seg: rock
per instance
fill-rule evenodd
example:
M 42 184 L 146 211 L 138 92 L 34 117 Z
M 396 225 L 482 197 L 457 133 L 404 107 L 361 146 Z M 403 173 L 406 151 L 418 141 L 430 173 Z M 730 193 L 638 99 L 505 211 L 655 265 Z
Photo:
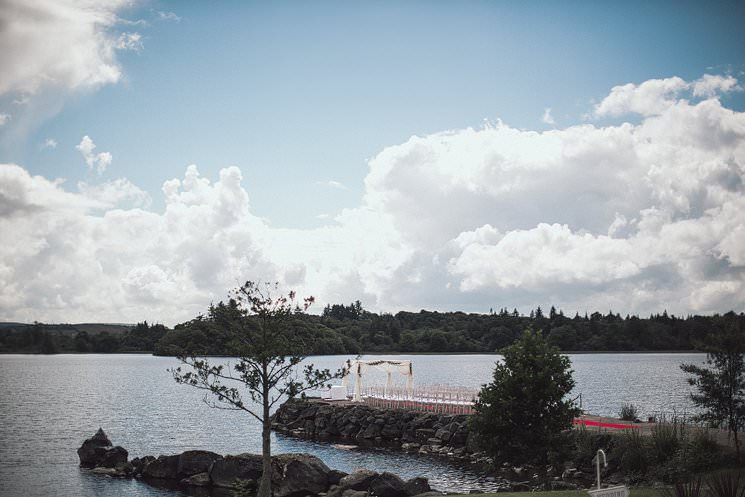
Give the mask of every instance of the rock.
M 142 476 L 145 478 L 170 479 L 178 479 L 179 471 L 179 463 L 180 455 L 173 455 L 167 456 L 161 455 L 156 459 L 149 462 L 142 467 Z
M 273 496 L 278 497 L 301 497 L 327 491 L 329 487 L 329 476 L 330 470 L 318 457 L 307 454 L 281 454 L 272 459 L 272 478 Z
M 368 490 L 371 496 L 380 497 L 407 497 L 408 495 L 405 489 L 405 483 L 397 476 L 388 472 L 384 472 L 373 479 L 370 483 Z
M 91 468 L 91 472 L 95 474 L 104 475 L 114 477 L 125 477 L 126 475 L 115 468 L 101 467 L 96 467 L 92 469 Z
M 342 494 L 342 497 L 366 497 L 368 496 L 368 492 L 364 491 L 360 491 L 349 489 L 345 489 Z
M 131 463 L 133 466 L 135 475 L 141 475 L 144 468 L 147 464 L 156 459 L 154 456 L 145 456 L 142 458 L 136 458 L 131 461 Z
M 207 472 L 195 474 L 187 478 L 182 479 L 180 482 L 182 485 L 194 487 L 205 487 L 210 486 L 210 478 Z
M 372 480 L 379 475 L 377 472 L 365 469 L 358 469 L 340 480 L 339 485 L 342 489 L 347 490 L 347 489 L 367 491 Z
M 428 439 L 434 438 L 435 430 L 427 428 L 420 428 L 415 431 L 415 435 L 417 442 L 422 443 L 422 444 L 427 443 Z
M 127 450 L 120 446 L 114 447 L 103 447 L 100 459 L 96 464 L 96 467 L 113 468 L 120 464 L 126 463 L 128 458 L 128 454 Z
M 328 481 L 329 485 L 338 485 L 341 479 L 348 475 L 348 473 L 338 470 L 330 470 L 328 474 Z
M 91 468 L 101 465 L 101 461 L 107 457 L 107 454 L 112 447 L 112 443 L 103 430 L 101 428 L 90 438 L 84 441 L 80 448 L 77 451 L 80 461 L 80 467 Z M 105 466 L 113 468 L 116 463 Z
M 405 482 L 404 489 L 408 496 L 414 496 L 429 492 L 432 490 L 428 482 L 428 479 L 423 477 L 415 477 Z
M 210 480 L 214 486 L 228 488 L 232 488 L 250 480 L 256 482 L 261 478 L 262 470 L 262 458 L 260 455 L 248 454 L 241 454 L 236 456 L 228 455 L 221 459 L 215 460 L 209 471 Z
M 215 460 L 223 458 L 220 455 L 213 452 L 201 450 L 191 450 L 183 453 L 179 456 L 178 467 L 178 478 L 185 478 L 202 473 L 208 473 L 210 467 Z

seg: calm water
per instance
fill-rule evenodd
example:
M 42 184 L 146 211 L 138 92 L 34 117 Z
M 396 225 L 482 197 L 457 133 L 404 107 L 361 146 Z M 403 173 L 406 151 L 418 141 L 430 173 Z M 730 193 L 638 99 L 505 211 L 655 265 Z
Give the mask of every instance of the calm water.
M 115 445 L 121 445 L 129 451 L 130 457 L 176 453 L 191 449 L 208 449 L 222 454 L 260 451 L 260 429 L 253 419 L 242 413 L 214 410 L 201 403 L 202 393 L 175 383 L 165 369 L 177 365 L 176 359 L 139 355 L 80 355 L 36 356 L 0 355 L 0 495 L 15 496 L 81 495 L 86 496 L 178 496 L 179 492 L 154 488 L 138 481 L 120 481 L 79 471 L 76 448 L 100 426 L 107 432 Z M 583 354 L 571 356 L 577 384 L 575 392 L 582 393 L 584 409 L 596 414 L 615 415 L 623 402 L 634 402 L 644 416 L 662 411 L 682 413 L 692 411 L 688 398 L 689 388 L 679 367 L 680 362 L 703 362 L 704 354 Z M 490 489 L 490 482 L 473 470 L 455 467 L 437 459 L 380 450 L 346 450 L 323 444 L 277 436 L 273 440 L 273 452 L 307 452 L 317 455 L 331 467 L 347 471 L 362 467 L 380 471 L 391 471 L 405 478 L 422 475 L 428 477 L 433 487 L 444 490 Z M 413 360 L 416 384 L 449 384 L 476 387 L 489 381 L 497 355 L 401 355 L 384 357 Z M 320 367 L 338 368 L 347 356 L 324 356 L 309 359 Z M 383 375 L 371 374 L 368 383 L 384 383 Z

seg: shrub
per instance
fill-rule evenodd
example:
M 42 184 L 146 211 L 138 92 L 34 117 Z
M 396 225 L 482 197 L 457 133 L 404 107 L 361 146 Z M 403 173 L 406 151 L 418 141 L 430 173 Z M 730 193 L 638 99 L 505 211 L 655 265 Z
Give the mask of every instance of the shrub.
M 672 489 L 668 488 L 662 489 L 661 494 L 665 497 L 700 497 L 706 494 L 703 487 L 701 478 L 695 478 L 688 482 L 678 482 L 673 485 Z
M 741 478 L 742 474 L 732 471 L 716 473 L 707 478 L 707 484 L 713 497 L 745 497 L 745 479 Z
M 619 419 L 627 421 L 635 421 L 638 417 L 638 410 L 636 406 L 630 403 L 624 403 L 621 407 L 619 414 Z
M 637 429 L 626 431 L 617 438 L 616 443 L 616 447 L 621 469 L 626 475 L 635 474 L 644 475 L 649 465 L 647 450 L 647 445 L 643 437 Z
M 662 421 L 653 426 L 651 434 L 651 441 L 652 457 L 659 463 L 664 463 L 670 460 L 674 457 L 685 441 L 684 423 L 679 422 L 677 418 L 673 418 L 672 422 L 667 422 L 663 419 Z

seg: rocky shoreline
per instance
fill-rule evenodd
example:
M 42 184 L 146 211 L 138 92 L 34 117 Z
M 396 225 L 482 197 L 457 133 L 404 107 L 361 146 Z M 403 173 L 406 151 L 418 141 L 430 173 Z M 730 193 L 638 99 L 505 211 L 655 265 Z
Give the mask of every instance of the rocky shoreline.
M 120 446 L 114 446 L 103 430 L 99 429 L 94 436 L 84 441 L 78 452 L 81 467 L 89 469 L 94 473 L 119 478 L 138 478 L 157 486 L 168 485 L 191 489 L 199 488 L 242 495 L 255 493 L 262 471 L 262 457 L 256 454 L 220 455 L 210 451 L 194 450 L 174 455 L 146 456 L 128 461 L 128 451 Z M 281 454 L 272 457 L 272 493 L 274 497 L 299 497 L 314 496 L 337 497 L 365 497 L 369 496 L 386 497 L 423 497 L 438 496 L 442 493 L 432 491 L 426 478 L 415 478 L 405 481 L 390 472 L 379 473 L 364 469 L 356 470 L 350 474 L 329 468 L 317 457 L 307 454 Z
M 273 417 L 272 429 L 279 433 L 297 437 L 321 441 L 351 443 L 361 446 L 385 446 L 412 453 L 442 457 L 458 463 L 473 465 L 488 473 L 497 491 L 571 490 L 590 487 L 594 480 L 594 470 L 587 461 L 581 465 L 569 463 L 562 467 L 538 467 L 527 465 L 514 466 L 507 463 L 495 467 L 493 459 L 479 449 L 476 434 L 470 431 L 466 415 L 440 414 L 394 409 L 379 409 L 360 404 L 326 401 L 316 398 L 291 399 L 281 405 Z M 623 480 L 622 475 L 603 469 L 604 482 L 619 483 Z

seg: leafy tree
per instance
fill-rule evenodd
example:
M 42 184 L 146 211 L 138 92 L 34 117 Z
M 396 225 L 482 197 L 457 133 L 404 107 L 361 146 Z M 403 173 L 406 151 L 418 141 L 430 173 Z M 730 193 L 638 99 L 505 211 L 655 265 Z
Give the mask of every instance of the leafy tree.
M 560 433 L 571 427 L 573 418 L 580 412 L 566 397 L 574 386 L 569 358 L 559 354 L 558 348 L 550 346 L 539 333 L 528 330 L 514 344 L 502 350 L 504 360 L 496 365 L 493 382 L 482 387 L 471 422 L 485 449 L 499 460 L 508 460 L 512 462 L 545 462 L 549 451 L 558 447 L 561 442 Z
M 308 348 L 294 326 L 295 318 L 313 303 L 313 297 L 304 298 L 302 310 L 295 302 L 296 293 L 280 294 L 279 283 L 262 285 L 249 281 L 233 291 L 228 303 L 210 307 L 207 317 L 199 316 L 192 323 L 199 328 L 207 327 L 217 334 L 228 334 L 232 350 L 239 357 L 231 371 L 222 364 L 214 365 L 203 359 L 192 356 L 180 356 L 179 360 L 191 368 L 186 372 L 180 367 L 171 370 L 176 382 L 207 391 L 203 400 L 211 407 L 246 412 L 262 423 L 262 441 L 263 471 L 257 497 L 271 497 L 271 480 L 270 409 L 283 399 L 326 384 L 331 378 L 341 376 L 342 370 L 332 374 L 328 369 L 320 370 L 311 365 L 305 366 L 302 379 L 295 372 L 295 368 L 303 360 Z
M 692 364 L 681 364 L 682 370 L 692 375 L 688 380 L 691 385 L 697 387 L 697 393 L 691 394 L 692 402 L 705 409 L 703 413 L 697 416 L 697 420 L 706 422 L 715 427 L 726 427 L 733 437 L 738 461 L 741 457 L 738 435 L 745 427 L 745 327 L 743 321 L 726 317 L 717 333 L 709 336 L 709 342 L 702 347 L 707 353 L 706 366 L 702 367 Z

